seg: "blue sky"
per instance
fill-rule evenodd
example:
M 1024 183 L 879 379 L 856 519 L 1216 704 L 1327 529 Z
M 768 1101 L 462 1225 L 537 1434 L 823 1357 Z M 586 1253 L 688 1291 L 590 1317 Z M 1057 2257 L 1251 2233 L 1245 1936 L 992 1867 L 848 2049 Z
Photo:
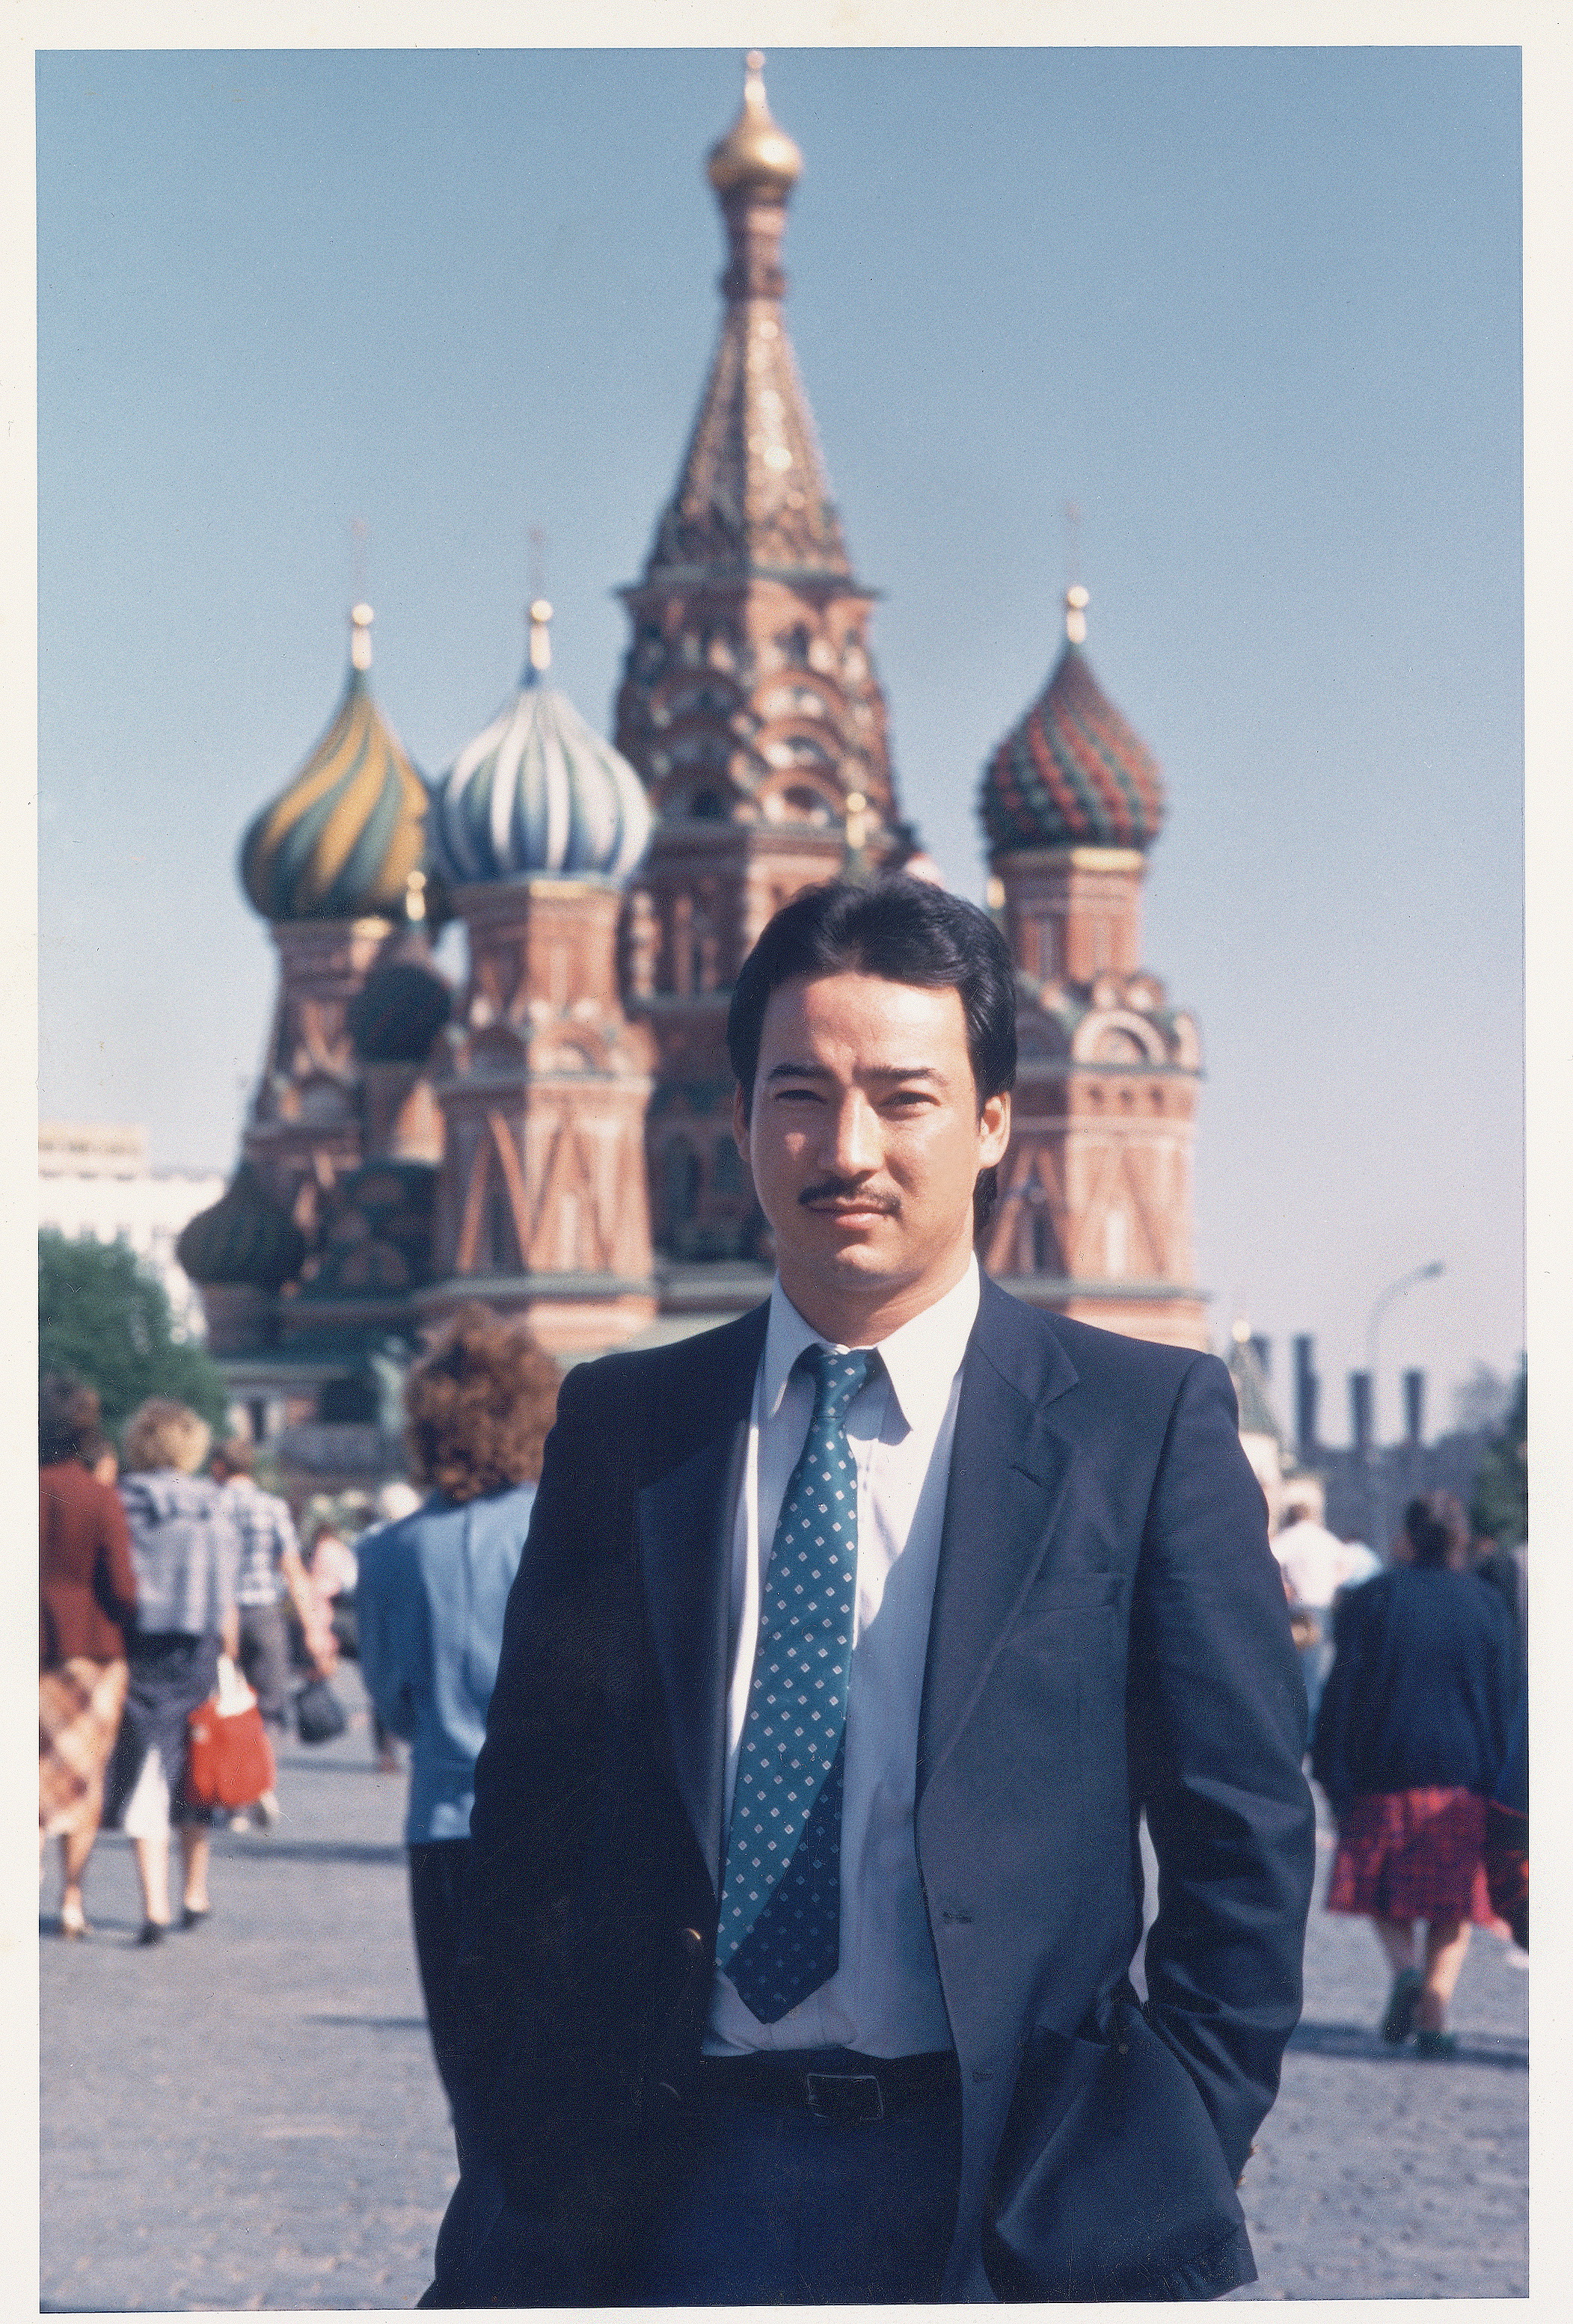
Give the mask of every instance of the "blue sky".
M 1145 955 L 1201 1023 L 1208 1068 L 1198 1151 L 1198 1240 L 1217 1338 L 1238 1311 L 1274 1338 L 1282 1388 L 1291 1332 L 1317 1333 L 1327 1433 L 1339 1435 L 1374 1296 L 1410 1266 L 1442 1256 L 1448 1271 L 1393 1309 L 1383 1335 L 1384 1423 L 1396 1424 L 1401 1366 L 1431 1370 L 1433 1424 L 1476 1358 L 1506 1370 L 1522 1343 L 1520 65 L 1512 49 L 1318 50 L 776 50 L 766 70 L 773 107 L 806 154 L 787 242 L 791 327 L 855 559 L 883 598 L 873 626 L 903 802 L 957 888 L 982 893 L 975 797 L 982 761 L 1041 686 L 1058 648 L 1066 500 L 1079 503 L 1093 668 L 1163 763 L 1170 816 L 1149 870 Z M 273 992 L 272 948 L 233 877 L 237 837 L 327 724 L 343 677 L 352 515 L 365 518 L 379 698 L 421 768 L 435 775 L 495 709 L 521 659 L 529 526 L 545 528 L 558 678 L 605 725 L 626 631 L 613 589 L 636 575 L 678 464 L 712 347 L 722 239 L 701 161 L 738 101 L 735 51 L 51 54 L 38 78 L 42 1104 L 47 1116 L 146 1121 L 160 1162 L 228 1166 Z

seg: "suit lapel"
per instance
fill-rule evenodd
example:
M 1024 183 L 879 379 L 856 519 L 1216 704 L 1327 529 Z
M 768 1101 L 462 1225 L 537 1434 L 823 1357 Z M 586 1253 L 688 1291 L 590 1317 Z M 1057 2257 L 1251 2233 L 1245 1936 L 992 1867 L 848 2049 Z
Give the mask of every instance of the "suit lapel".
M 1076 1369 L 1039 1317 L 1002 1294 L 986 1277 L 963 1373 L 929 1638 L 918 1749 L 918 1797 L 948 1752 L 977 1696 L 995 1654 L 1046 1552 L 1065 1491 L 1071 1444 L 1049 1424 L 1043 1406 L 1077 1382 Z
M 696 1838 L 718 1896 L 724 1805 L 726 1708 L 728 1674 L 731 1522 L 746 1447 L 749 1414 L 769 1310 L 762 1307 L 709 1342 L 704 1363 L 677 1387 L 681 1406 L 671 1414 L 671 1439 L 693 1449 L 638 1495 L 639 1550 L 648 1618 L 661 1678 L 677 1783 Z

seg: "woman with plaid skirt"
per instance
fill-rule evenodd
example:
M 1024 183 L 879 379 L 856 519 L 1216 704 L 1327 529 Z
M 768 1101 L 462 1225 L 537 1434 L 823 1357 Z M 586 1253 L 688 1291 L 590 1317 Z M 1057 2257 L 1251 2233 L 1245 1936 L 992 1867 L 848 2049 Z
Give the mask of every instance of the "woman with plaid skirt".
M 1311 1766 L 1337 1820 L 1339 1839 L 1327 1899 L 1328 1911 L 1369 1915 L 1394 1976 L 1381 2034 L 1396 2047 L 1414 2034 L 1418 2055 L 1445 2058 L 1457 2044 L 1445 2018 L 1475 1924 L 1493 1922 L 1484 1860 L 1487 1803 L 1506 1756 L 1519 1692 L 1513 1621 L 1498 1593 L 1465 1568 L 1469 1536 L 1457 1497 L 1439 1491 L 1410 1502 L 1393 1567 L 1346 1595 L 1335 1610 L 1335 1660 L 1319 1711 Z M 1426 1923 L 1422 1960 L 1416 1963 L 1415 1923 Z
M 63 1881 L 59 1926 L 65 1938 L 81 1938 L 87 1932 L 81 1886 L 101 1820 L 105 1773 L 120 1726 L 128 1682 L 125 1628 L 135 1618 L 136 1582 L 125 1514 L 117 1496 L 90 1465 L 101 1446 L 99 1396 L 79 1381 L 57 1374 L 41 1381 L 40 1399 L 40 1882 L 47 1839 L 60 1840 Z

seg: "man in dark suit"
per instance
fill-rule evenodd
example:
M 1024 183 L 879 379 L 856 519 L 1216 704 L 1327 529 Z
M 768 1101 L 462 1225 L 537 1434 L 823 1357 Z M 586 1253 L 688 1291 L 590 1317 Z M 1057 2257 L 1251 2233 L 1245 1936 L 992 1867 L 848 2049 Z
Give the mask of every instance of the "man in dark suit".
M 937 889 L 898 880 L 808 891 L 776 915 L 740 973 L 728 1021 L 738 1140 L 775 1237 L 778 1276 L 769 1305 L 705 1336 L 581 1367 L 566 1379 L 517 1583 L 477 1783 L 462 1983 L 467 2045 L 455 2114 L 462 2168 L 424 2305 L 643 2304 L 1209 2297 L 1255 2276 L 1235 2188 L 1298 2015 L 1314 1821 L 1300 1761 L 1305 1705 L 1261 1495 L 1240 1447 L 1229 1378 L 1215 1358 L 1129 1340 L 1026 1308 L 978 1277 L 973 1228 L 1008 1141 L 1016 1038 L 1010 955 L 987 917 Z M 1161 1874 L 1140 2005 L 1129 1977 L 1143 1922 L 1138 1817 L 1144 1809 Z

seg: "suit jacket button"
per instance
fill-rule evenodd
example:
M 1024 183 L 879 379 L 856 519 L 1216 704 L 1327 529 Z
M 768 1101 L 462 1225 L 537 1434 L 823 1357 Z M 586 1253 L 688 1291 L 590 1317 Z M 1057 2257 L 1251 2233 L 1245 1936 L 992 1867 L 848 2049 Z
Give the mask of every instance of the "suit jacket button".
M 696 1928 L 687 1926 L 680 1933 L 679 1941 L 685 1952 L 692 1959 L 696 1959 L 704 1950 L 704 1939 L 701 1932 Z

